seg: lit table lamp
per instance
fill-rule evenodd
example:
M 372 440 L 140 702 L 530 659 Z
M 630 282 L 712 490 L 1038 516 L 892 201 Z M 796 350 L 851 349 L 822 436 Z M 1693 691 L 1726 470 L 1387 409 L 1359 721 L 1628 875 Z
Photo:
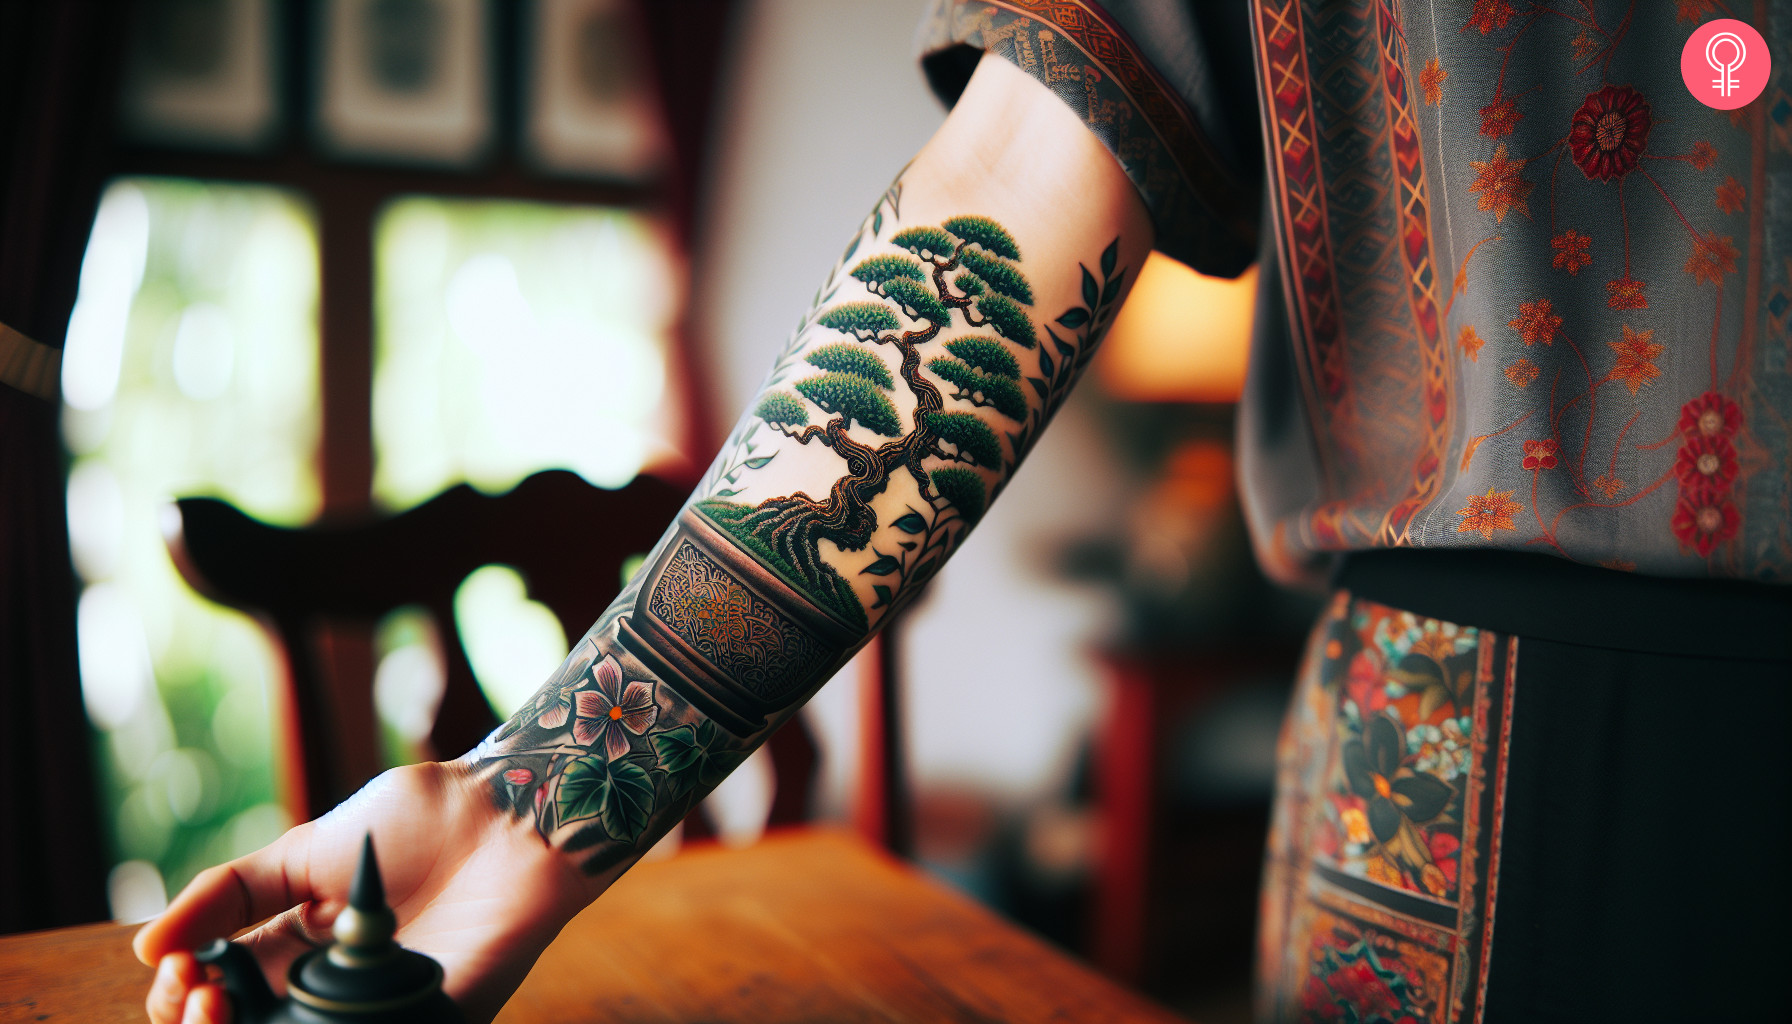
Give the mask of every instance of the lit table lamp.
M 1234 403 L 1243 391 L 1258 271 L 1254 265 L 1234 280 L 1202 276 L 1181 263 L 1153 251 L 1142 267 L 1132 292 L 1117 317 L 1095 361 L 1095 371 L 1104 391 L 1116 399 L 1139 402 Z

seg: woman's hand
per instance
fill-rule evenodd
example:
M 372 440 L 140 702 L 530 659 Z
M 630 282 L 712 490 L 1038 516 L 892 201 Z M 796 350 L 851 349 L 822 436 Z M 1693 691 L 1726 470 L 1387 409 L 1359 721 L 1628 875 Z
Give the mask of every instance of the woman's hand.
M 429 763 L 387 771 L 325 817 L 296 827 L 265 849 L 200 873 L 160 916 L 142 927 L 133 944 L 138 958 L 159 969 L 146 1005 L 154 1024 L 227 1024 L 231 1015 L 217 983 L 208 981 L 189 951 L 263 921 L 244 938 L 277 992 L 283 991 L 287 966 L 302 953 L 329 941 L 330 926 L 345 903 L 365 833 L 372 831 L 387 897 L 400 923 L 397 941 L 437 959 L 445 970 L 445 989 L 475 1024 L 490 1021 L 561 927 L 596 895 L 601 883 L 580 873 L 575 861 L 549 848 L 525 821 L 498 812 L 486 790 L 457 763 Z

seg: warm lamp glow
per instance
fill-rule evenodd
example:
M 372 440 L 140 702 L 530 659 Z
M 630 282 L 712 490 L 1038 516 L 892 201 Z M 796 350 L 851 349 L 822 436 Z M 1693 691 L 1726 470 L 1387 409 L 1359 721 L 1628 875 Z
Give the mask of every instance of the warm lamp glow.
M 1258 272 L 1254 265 L 1233 281 L 1205 276 L 1168 257 L 1152 251 L 1141 270 L 1136 283 L 1095 360 L 1095 369 L 1104 389 L 1117 398 L 1134 401 L 1173 402 L 1236 402 L 1243 389 Z

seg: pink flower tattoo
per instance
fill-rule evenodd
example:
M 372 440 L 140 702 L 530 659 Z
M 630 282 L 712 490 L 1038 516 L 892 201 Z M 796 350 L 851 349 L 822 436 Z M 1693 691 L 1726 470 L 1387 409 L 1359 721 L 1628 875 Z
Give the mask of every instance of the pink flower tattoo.
M 644 681 L 631 681 L 624 685 L 620 665 L 613 656 L 607 656 L 591 671 L 597 687 L 572 694 L 576 717 L 573 728 L 574 739 L 581 745 L 592 746 L 602 741 L 606 758 L 612 761 L 627 755 L 630 749 L 629 734 L 641 735 L 656 721 L 659 708 L 653 698 L 652 686 Z

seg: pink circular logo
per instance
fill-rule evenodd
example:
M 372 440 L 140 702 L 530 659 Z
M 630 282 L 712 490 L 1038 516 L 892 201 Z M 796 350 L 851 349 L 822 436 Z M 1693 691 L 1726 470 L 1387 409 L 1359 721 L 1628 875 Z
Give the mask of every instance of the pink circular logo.
M 1684 82 L 1694 98 L 1713 109 L 1732 110 L 1751 102 L 1764 90 L 1771 68 L 1771 59 L 1766 42 L 1754 28 L 1736 19 L 1716 19 L 1700 26 L 1689 38 L 1682 52 L 1681 67 Z

